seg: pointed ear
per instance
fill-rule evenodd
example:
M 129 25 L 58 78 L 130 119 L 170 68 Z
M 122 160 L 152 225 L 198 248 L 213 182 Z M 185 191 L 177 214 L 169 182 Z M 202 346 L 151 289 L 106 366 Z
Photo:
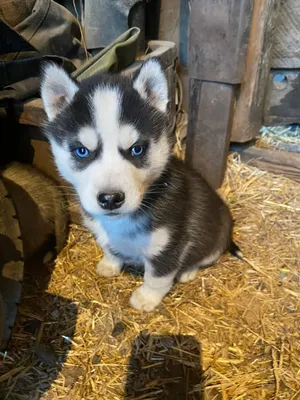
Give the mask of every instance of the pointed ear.
M 133 82 L 133 86 L 137 91 L 143 99 L 149 101 L 152 106 L 165 113 L 167 109 L 168 99 L 168 85 L 166 77 L 161 65 L 159 61 L 155 59 L 151 59 L 145 62 L 134 78 Z
M 60 67 L 53 63 L 49 63 L 44 66 L 42 73 L 41 80 L 41 95 L 44 105 L 45 110 L 48 117 L 49 121 L 52 121 L 63 108 L 72 101 L 73 98 L 78 89 L 78 86 L 74 80 Z

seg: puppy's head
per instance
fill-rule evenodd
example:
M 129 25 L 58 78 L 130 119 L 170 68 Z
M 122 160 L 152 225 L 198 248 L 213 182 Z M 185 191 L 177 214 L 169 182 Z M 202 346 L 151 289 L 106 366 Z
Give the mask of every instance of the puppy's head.
M 148 60 L 132 80 L 119 75 L 102 75 L 90 78 L 80 83 L 73 80 L 59 67 L 53 64 L 48 64 L 43 71 L 41 93 L 48 120 L 44 130 L 50 141 L 56 164 L 62 176 L 74 186 L 80 198 L 83 208 L 95 217 L 105 214 L 110 215 L 130 213 L 139 209 L 144 195 L 149 187 L 163 172 L 170 156 L 170 147 L 167 130 L 167 116 L 168 88 L 166 78 L 159 62 L 155 60 Z

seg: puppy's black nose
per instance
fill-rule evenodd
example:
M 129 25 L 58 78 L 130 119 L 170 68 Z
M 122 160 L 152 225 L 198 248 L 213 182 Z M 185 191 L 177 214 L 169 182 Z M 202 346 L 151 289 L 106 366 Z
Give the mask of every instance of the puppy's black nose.
M 121 207 L 125 200 L 125 194 L 122 192 L 116 192 L 112 193 L 102 193 L 98 194 L 98 202 L 103 209 L 106 210 L 113 210 L 117 209 Z

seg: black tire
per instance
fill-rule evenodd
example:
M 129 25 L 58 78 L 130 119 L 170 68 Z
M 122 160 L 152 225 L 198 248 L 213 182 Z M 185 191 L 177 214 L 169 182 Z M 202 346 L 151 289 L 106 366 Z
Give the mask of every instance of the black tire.
M 21 298 L 22 285 L 24 270 L 23 245 L 18 217 L 13 203 L 2 180 L 0 179 L 0 351 L 6 348 L 10 338 L 15 321 L 17 311 Z

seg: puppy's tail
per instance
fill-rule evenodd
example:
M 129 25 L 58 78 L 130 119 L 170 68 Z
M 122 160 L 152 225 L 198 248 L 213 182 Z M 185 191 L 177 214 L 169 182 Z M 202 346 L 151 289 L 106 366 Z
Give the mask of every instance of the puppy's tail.
M 231 243 L 228 252 L 229 250 L 229 253 L 240 260 L 245 261 L 244 257 L 242 252 L 238 246 L 234 241 L 231 241 Z

